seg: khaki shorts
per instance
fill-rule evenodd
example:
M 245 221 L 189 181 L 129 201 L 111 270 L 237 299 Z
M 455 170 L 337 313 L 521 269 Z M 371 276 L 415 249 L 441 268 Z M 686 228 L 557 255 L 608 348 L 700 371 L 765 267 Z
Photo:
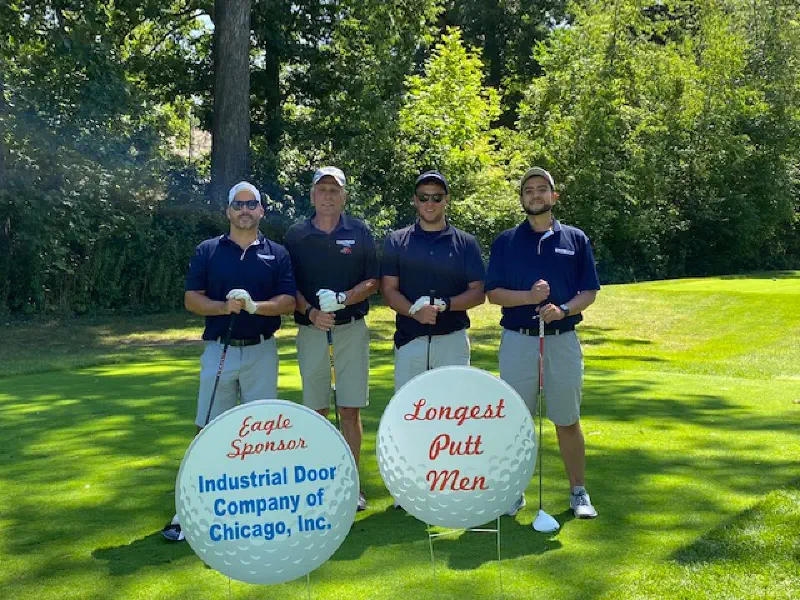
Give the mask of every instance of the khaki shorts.
M 239 400 L 243 403 L 264 399 L 277 399 L 278 355 L 275 338 L 273 337 L 256 345 L 240 347 L 229 346 L 217 389 L 209 421 L 236 405 Z M 205 349 L 201 357 L 200 387 L 198 397 L 196 424 L 201 427 L 206 425 L 206 416 L 218 369 L 223 347 L 222 342 L 210 341 L 205 343 Z
M 582 397 L 583 365 L 583 355 L 575 330 L 557 335 L 546 335 L 544 342 L 544 392 L 547 417 L 556 425 L 567 426 L 576 423 L 580 417 L 580 406 Z M 502 333 L 499 354 L 500 377 L 514 388 L 525 402 L 532 414 L 536 413 L 539 385 L 538 379 L 539 341 L 538 336 L 528 336 L 512 330 L 504 329 Z
M 436 335 L 431 337 L 430 360 L 430 367 L 435 368 L 445 366 L 470 366 L 470 346 L 466 328 L 446 335 Z M 395 348 L 395 369 L 394 373 L 395 387 L 395 392 L 411 379 L 426 371 L 428 355 L 428 339 L 426 335 L 415 339 L 399 348 Z
M 347 324 L 334 326 L 332 331 L 333 339 L 337 402 L 340 407 L 363 408 L 368 405 L 369 349 L 369 331 L 363 318 Z M 329 408 L 331 401 L 331 377 L 329 355 L 326 332 L 320 330 L 313 326 L 299 325 L 296 341 L 298 360 L 303 385 L 303 404 L 310 409 L 319 410 Z

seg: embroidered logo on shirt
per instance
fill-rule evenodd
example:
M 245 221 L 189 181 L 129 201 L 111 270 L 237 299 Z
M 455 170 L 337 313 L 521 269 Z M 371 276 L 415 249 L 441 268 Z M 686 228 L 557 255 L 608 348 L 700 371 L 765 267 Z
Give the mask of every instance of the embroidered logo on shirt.
M 352 254 L 352 250 L 351 247 L 347 246 L 345 246 L 341 249 L 340 253 L 343 254 L 348 255 Z
M 269 254 L 264 254 L 258 253 L 257 255 L 259 259 L 266 260 L 273 260 L 275 259 L 275 255 Z
M 555 250 L 556 253 L 571 256 L 572 256 L 576 253 L 572 250 L 557 247 Z
M 351 239 L 338 239 L 340 240 L 336 240 L 336 244 L 349 247 L 355 245 L 356 241 Z

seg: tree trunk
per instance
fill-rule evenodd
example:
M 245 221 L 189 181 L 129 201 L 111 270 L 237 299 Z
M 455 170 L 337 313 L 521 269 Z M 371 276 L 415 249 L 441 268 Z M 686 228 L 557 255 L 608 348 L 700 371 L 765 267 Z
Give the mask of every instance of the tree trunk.
M 211 201 L 213 205 L 226 205 L 228 191 L 232 185 L 249 176 L 250 100 L 250 68 L 249 63 L 250 41 L 250 20 L 251 0 L 216 0 L 214 12 L 214 100 L 212 120 L 211 185 Z

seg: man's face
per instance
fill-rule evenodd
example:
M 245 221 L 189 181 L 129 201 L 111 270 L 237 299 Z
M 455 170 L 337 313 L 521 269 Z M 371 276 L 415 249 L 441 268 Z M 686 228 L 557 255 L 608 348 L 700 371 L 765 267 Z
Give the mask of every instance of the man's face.
M 449 197 L 446 193 L 444 188 L 441 184 L 434 182 L 426 182 L 419 185 L 416 189 L 414 197 L 414 205 L 421 220 L 430 223 L 435 223 L 439 222 L 444 218 L 445 210 Z
M 251 230 L 258 227 L 259 222 L 264 214 L 263 206 L 256 200 L 252 192 L 244 190 L 237 193 L 233 200 L 227 209 L 227 215 L 232 225 L 238 229 L 243 230 Z M 252 209 L 247 205 L 254 206 Z
M 317 184 L 312 187 L 311 194 L 311 202 L 319 216 L 332 217 L 338 218 L 341 214 L 345 205 L 346 197 L 345 191 L 332 176 L 326 176 L 319 180 Z
M 558 196 L 552 189 L 548 181 L 544 177 L 538 176 L 533 176 L 526 180 L 522 187 L 521 198 L 521 203 L 523 208 L 528 215 L 539 215 L 549 212 L 556 203 Z

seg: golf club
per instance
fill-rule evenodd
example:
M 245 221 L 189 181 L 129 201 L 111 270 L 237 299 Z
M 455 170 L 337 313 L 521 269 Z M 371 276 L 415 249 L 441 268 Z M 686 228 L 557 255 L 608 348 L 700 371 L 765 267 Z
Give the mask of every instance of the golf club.
M 208 425 L 213 406 L 213 405 L 223 369 L 235 321 L 238 313 L 231 313 L 229 322 L 229 326 L 224 339 L 224 343 L 219 365 L 214 384 L 205 421 L 205 425 Z
M 543 384 L 544 374 L 543 362 L 544 358 L 544 342 L 545 324 L 543 319 L 540 314 L 539 319 L 539 391 L 537 401 L 537 409 L 539 422 L 538 459 L 539 485 L 539 509 L 536 517 L 532 525 L 533 529 L 538 532 L 550 533 L 559 530 L 560 526 L 557 520 L 543 510 L 542 504 L 542 407 L 544 400 L 544 388 Z
M 427 348 L 426 367 L 426 371 L 431 370 L 431 358 L 430 358 L 432 338 L 433 325 L 428 324 Z M 430 304 L 435 306 L 435 290 L 431 289 L 430 292 Z
M 327 340 L 331 375 L 331 387 L 333 392 L 333 396 L 336 426 L 339 431 L 341 431 L 340 420 L 338 409 L 338 404 L 336 388 L 336 379 L 334 357 L 334 350 L 332 334 L 332 330 L 330 329 L 326 332 L 327 336 Z

